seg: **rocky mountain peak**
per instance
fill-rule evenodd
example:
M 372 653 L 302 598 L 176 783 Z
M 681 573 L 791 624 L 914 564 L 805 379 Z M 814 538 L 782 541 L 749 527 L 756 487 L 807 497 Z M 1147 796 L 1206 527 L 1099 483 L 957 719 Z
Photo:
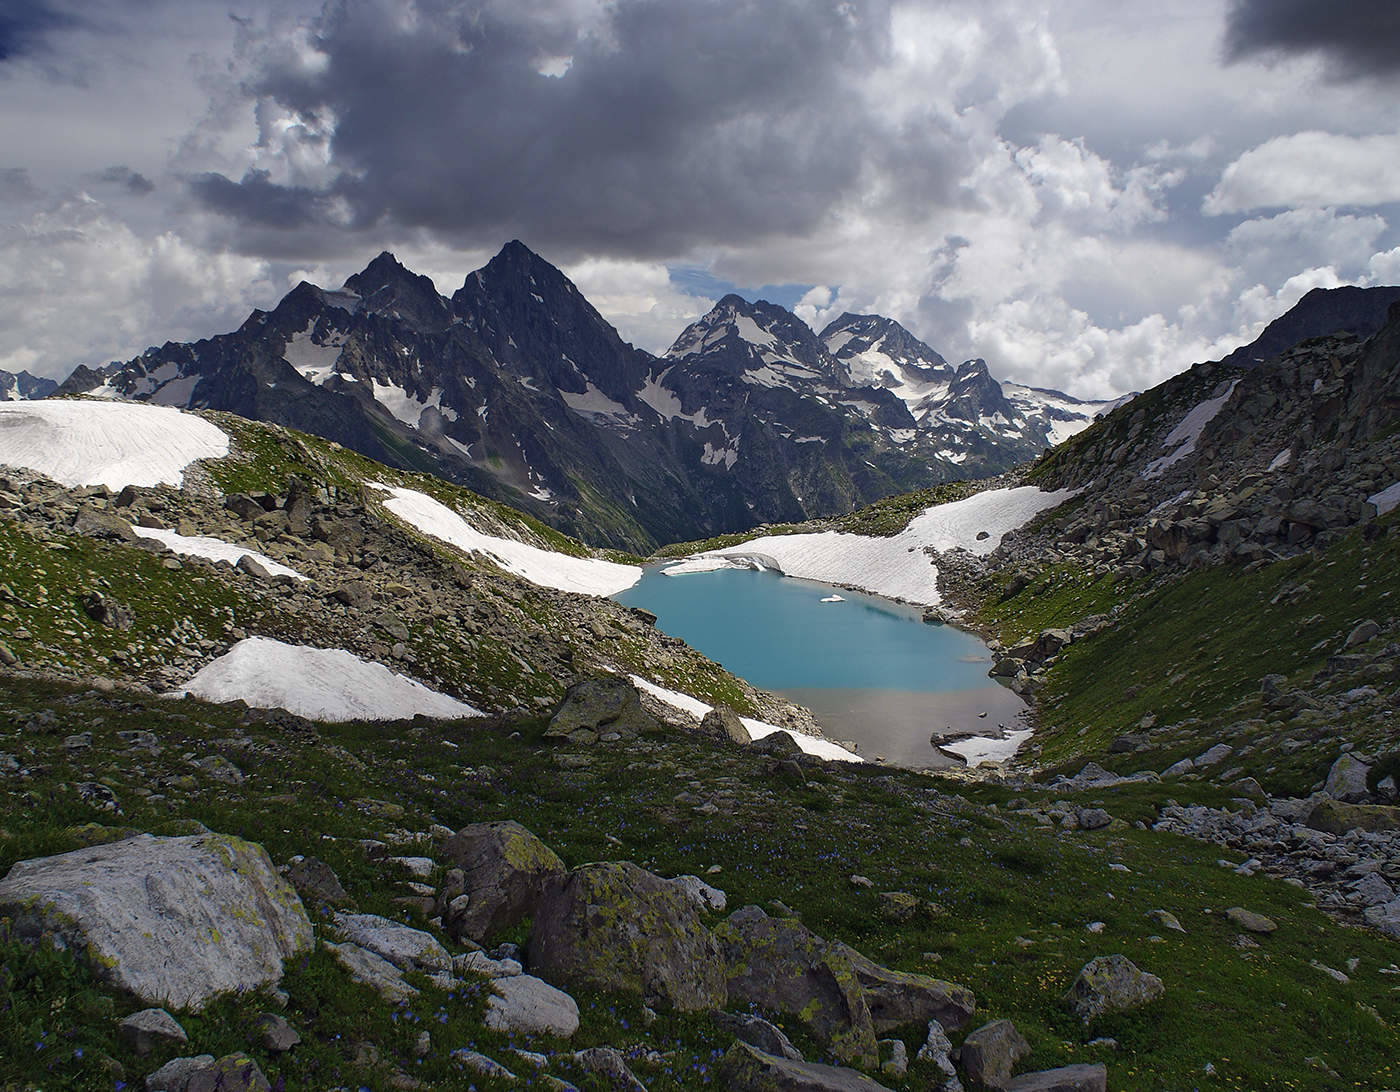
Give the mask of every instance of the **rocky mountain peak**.
M 920 385 L 947 379 L 950 372 L 946 359 L 894 320 L 881 316 L 846 312 L 824 328 L 819 336 L 823 345 L 843 367 L 851 385 L 873 385 L 895 389 L 905 387 L 916 388 Z
M 26 369 L 14 374 L 0 369 L 0 401 L 11 401 L 46 398 L 58 389 L 58 383 L 51 379 L 33 376 Z
M 326 302 L 336 305 L 343 303 L 336 296 L 348 294 L 358 297 L 353 309 L 401 319 L 420 329 L 442 329 L 451 324 L 452 316 L 447 303 L 429 277 L 414 273 L 401 264 L 388 250 L 382 252 L 362 271 L 346 280 L 341 293 L 325 293 Z
M 1388 309 L 1400 299 L 1400 286 L 1361 287 L 1344 286 L 1332 289 L 1314 288 L 1282 316 L 1267 325 L 1257 339 L 1225 356 L 1222 363 L 1249 368 L 1284 353 L 1298 343 L 1307 339 L 1345 331 L 1362 338 L 1370 337 L 1386 325 Z

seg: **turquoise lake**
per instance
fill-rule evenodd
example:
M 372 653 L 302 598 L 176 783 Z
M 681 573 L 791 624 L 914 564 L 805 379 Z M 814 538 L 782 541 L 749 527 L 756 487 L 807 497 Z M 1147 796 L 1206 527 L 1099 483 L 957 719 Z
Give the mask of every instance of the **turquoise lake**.
M 639 584 L 613 597 L 619 602 L 655 613 L 661 631 L 679 638 L 754 685 L 780 693 L 812 709 L 829 738 L 855 740 L 866 758 L 879 754 L 896 764 L 933 767 L 952 763 L 930 743 L 930 735 L 997 734 L 998 724 L 1016 728 L 1026 705 L 1016 695 L 987 679 L 991 654 L 977 637 L 953 627 L 924 624 L 921 609 L 768 571 L 728 569 L 666 577 L 659 568 L 648 568 Z M 839 594 L 841 602 L 822 601 Z

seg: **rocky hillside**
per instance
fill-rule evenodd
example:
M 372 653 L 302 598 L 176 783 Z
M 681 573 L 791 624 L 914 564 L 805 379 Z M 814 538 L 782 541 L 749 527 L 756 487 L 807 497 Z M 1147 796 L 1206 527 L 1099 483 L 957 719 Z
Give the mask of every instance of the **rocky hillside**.
M 847 316 L 823 333 L 824 342 L 786 309 L 727 296 L 660 360 L 627 345 L 559 270 L 513 241 L 448 299 L 385 252 L 335 291 L 301 283 L 270 312 L 256 312 L 235 332 L 190 344 L 169 343 L 128 362 L 76 370 L 61 390 L 188 408 L 222 410 L 320 435 L 398 469 L 426 471 L 500 500 L 594 544 L 641 550 L 774 521 L 836 515 L 890 494 L 1004 471 L 1088 423 L 1102 405 L 1020 387 L 1008 398 L 980 360 L 954 368 L 888 318 Z
M 22 371 L 17 374 L 0 370 L 0 401 L 11 401 L 44 398 L 48 397 L 56 392 L 58 385 L 55 381 L 31 375 L 26 371 Z

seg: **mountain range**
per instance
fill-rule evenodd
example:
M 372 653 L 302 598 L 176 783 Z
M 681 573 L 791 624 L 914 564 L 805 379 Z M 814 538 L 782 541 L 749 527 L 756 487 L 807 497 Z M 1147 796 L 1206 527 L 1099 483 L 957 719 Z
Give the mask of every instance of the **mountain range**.
M 235 413 L 321 435 L 391 466 L 427 471 L 509 503 L 592 543 L 638 550 L 763 524 L 839 514 L 882 497 L 947 481 L 994 475 L 1025 461 L 1084 427 L 1112 403 L 1082 401 L 1060 393 L 996 382 L 980 358 L 953 365 L 888 317 L 844 314 L 818 334 L 785 308 L 726 295 L 660 358 L 628 345 L 561 272 L 520 243 L 513 241 L 448 299 L 385 251 L 335 291 L 302 282 L 269 312 L 257 311 L 235 332 L 191 343 L 167 343 L 131 361 L 75 370 L 60 391 Z

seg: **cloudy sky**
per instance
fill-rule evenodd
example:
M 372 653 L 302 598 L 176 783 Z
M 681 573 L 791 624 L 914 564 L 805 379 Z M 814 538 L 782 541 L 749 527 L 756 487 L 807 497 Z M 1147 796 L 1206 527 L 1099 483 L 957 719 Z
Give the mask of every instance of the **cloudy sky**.
M 790 305 L 817 328 L 844 310 L 891 314 L 951 359 L 984 356 L 996 375 L 1094 397 L 1139 389 L 1245 341 L 1315 285 L 1400 283 L 1400 5 L 1363 0 L 1159 0 L 1149 5 L 1093 0 L 163 0 L 10 0 L 0 5 L 0 369 L 63 377 L 77 364 L 132 357 L 148 345 L 224 332 L 304 278 L 335 286 L 386 247 L 448 292 L 513 237 L 565 269 L 626 338 L 657 352 L 728 289 Z

